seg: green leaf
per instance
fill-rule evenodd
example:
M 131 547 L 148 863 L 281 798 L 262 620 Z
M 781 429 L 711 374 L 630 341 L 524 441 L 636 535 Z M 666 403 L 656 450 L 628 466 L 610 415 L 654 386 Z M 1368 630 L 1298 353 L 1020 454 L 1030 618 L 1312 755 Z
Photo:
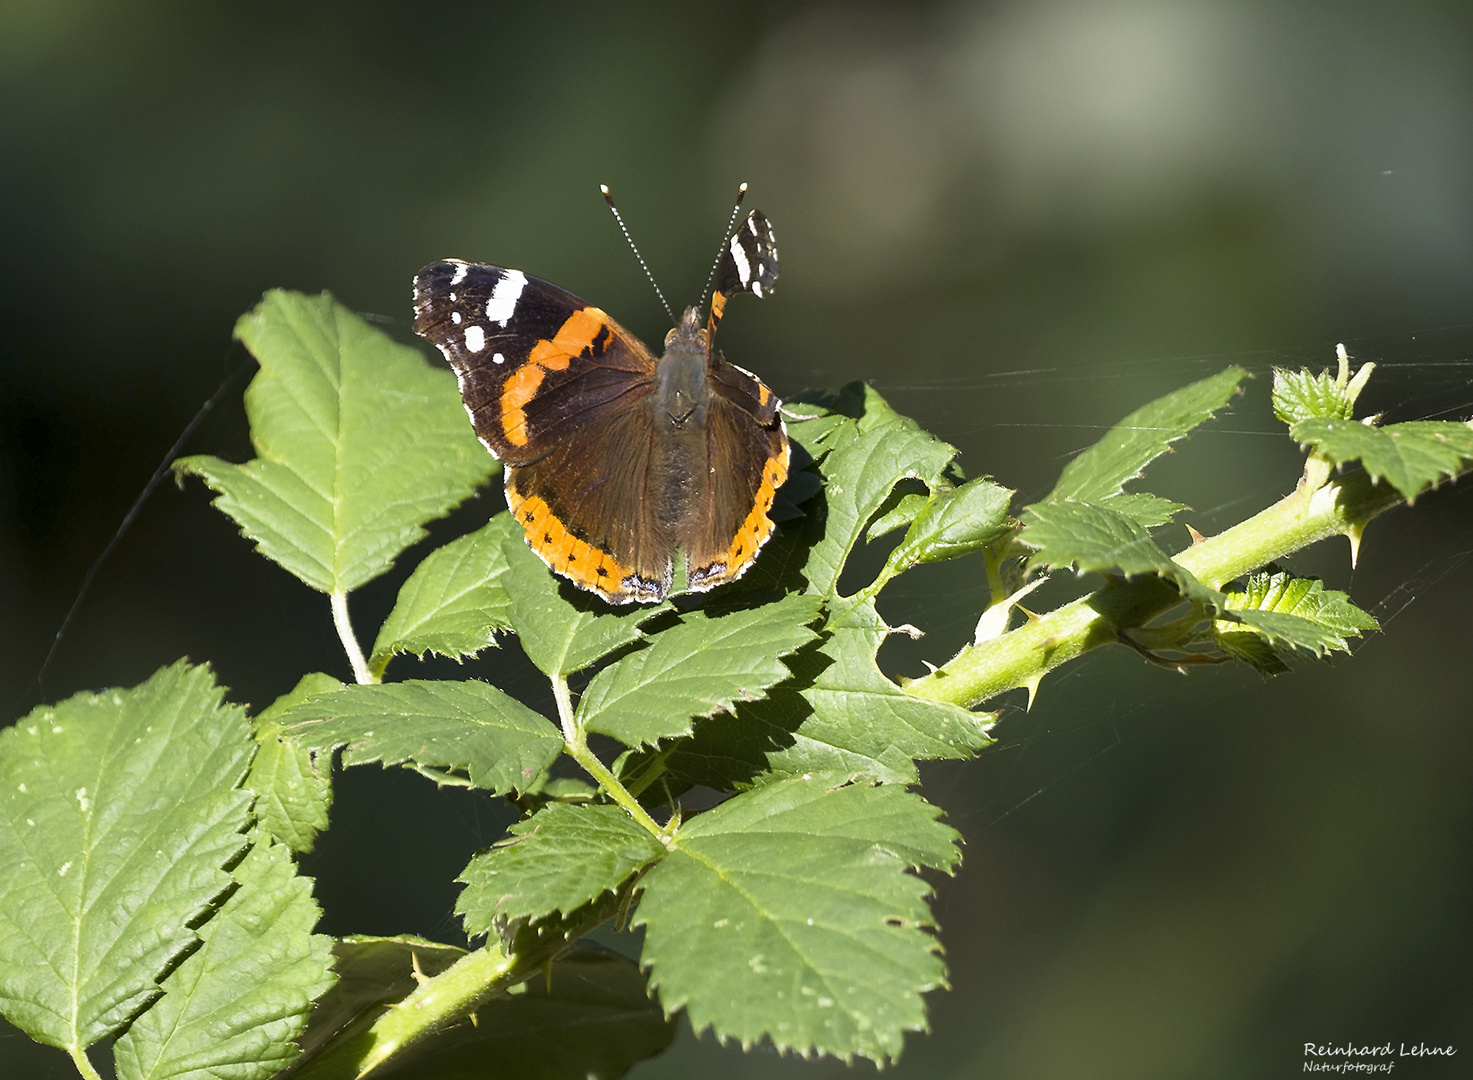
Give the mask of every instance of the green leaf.
M 1386 479 L 1409 503 L 1427 489 L 1456 476 L 1466 462 L 1473 461 L 1473 428 L 1463 423 L 1447 421 L 1414 421 L 1377 428 L 1350 420 L 1306 419 L 1293 424 L 1290 432 L 1299 443 L 1308 445 L 1335 464 L 1340 465 L 1359 459 L 1373 480 Z
M 1228 657 L 1248 664 L 1264 676 L 1272 676 L 1286 673 L 1291 670 L 1278 653 L 1261 634 L 1251 630 L 1219 630 L 1216 635 L 1216 643 L 1221 652 Z M 1220 625 L 1234 625 L 1224 621 Z
M 979 477 L 959 487 L 935 493 L 916 517 L 901 542 L 890 555 L 887 568 L 894 572 L 920 564 L 955 558 L 980 549 L 1008 532 L 1011 524 L 1008 514 L 1012 491 Z
M 1313 373 L 1307 370 L 1289 371 L 1275 368 L 1273 374 L 1272 404 L 1275 416 L 1290 427 L 1301 420 L 1313 418 L 1351 419 L 1354 399 L 1347 393 L 1345 385 L 1327 372 Z
M 266 1080 L 290 1063 L 298 1051 L 292 1040 L 303 1030 L 314 1000 L 332 986 L 330 938 L 310 933 L 320 914 L 308 880 L 297 876 L 287 848 L 259 842 L 231 874 L 240 887 L 197 932 L 203 944 L 163 981 L 164 996 L 130 1026 L 114 1047 L 119 1080 L 161 1080 L 168 1077 L 209 1077 L 221 1080 Z
M 619 807 L 603 805 L 581 806 L 553 803 L 512 828 L 511 837 L 473 859 L 458 880 L 466 884 L 455 909 L 463 916 L 467 935 L 493 934 L 497 918 L 527 918 L 534 921 L 555 912 L 567 914 L 618 887 L 631 875 L 663 856 L 667 849 Z
M 537 668 L 552 678 L 565 677 L 588 666 L 619 649 L 641 639 L 639 625 L 670 609 L 669 603 L 616 611 L 591 593 L 583 592 L 557 578 L 527 546 L 521 529 L 510 515 L 498 515 L 509 523 L 502 526 L 502 549 L 510 568 L 503 581 L 510 599 L 510 622 L 526 655 Z
M 870 542 L 899 528 L 908 528 L 933 500 L 930 491 L 908 492 L 902 494 L 898 485 L 891 495 L 893 506 L 873 519 L 866 532 L 865 539 Z M 954 489 L 942 488 L 937 497 Z M 914 482 L 918 486 L 924 488 L 919 482 Z
M 1129 518 L 1145 528 L 1151 528 L 1170 523 L 1178 512 L 1189 508 L 1184 504 L 1147 493 L 1123 493 L 1111 497 L 1102 504 L 1114 512 Z
M 489 524 L 434 551 L 423 560 L 401 588 L 395 606 L 378 633 L 370 665 L 381 672 L 393 654 L 430 652 L 456 659 L 473 655 L 494 644 L 494 633 L 510 629 L 510 597 L 501 579 L 510 570 L 502 543 L 509 529 L 520 531 L 509 514 L 498 514 Z
M 467 953 L 463 948 L 436 943 L 409 934 L 392 937 L 351 936 L 332 943 L 332 963 L 338 980 L 317 1003 L 304 1034 L 299 1039 L 304 1059 L 313 1057 L 330 1042 L 344 1041 L 371 1024 L 385 1009 L 414 991 L 418 984 L 415 973 L 431 978 L 441 973 Z
M 1226 607 L 1241 623 L 1262 635 L 1268 641 L 1319 654 L 1329 651 L 1348 651 L 1347 638 L 1380 628 L 1374 618 L 1351 603 L 1344 592 L 1326 590 L 1318 579 L 1294 576 L 1282 571 L 1254 574 L 1248 580 L 1243 591 L 1228 591 Z M 1232 623 L 1218 622 L 1219 629 L 1232 634 Z
M 1198 582 L 1192 574 L 1171 559 L 1137 521 L 1106 506 L 1069 502 L 1036 504 L 1025 511 L 1023 541 L 1035 549 L 1032 562 L 1055 568 L 1075 564 L 1082 571 L 1120 574 L 1127 578 L 1140 574 L 1156 574 L 1170 582 L 1186 597 L 1214 608 L 1221 607 L 1222 595 Z
M 406 547 L 424 536 L 423 523 L 443 515 L 485 481 L 496 465 L 471 434 L 450 372 L 429 366 L 416 350 L 394 342 L 324 294 L 316 298 L 275 289 L 237 323 L 236 334 L 262 365 L 244 397 L 257 459 L 238 466 L 204 455 L 179 460 L 176 470 L 201 477 L 217 494 L 215 504 L 238 523 L 260 552 L 320 591 L 345 593 L 380 575 Z
M 918 865 L 950 870 L 958 859 L 955 833 L 935 820 L 940 811 L 897 786 L 827 788 L 822 778 L 776 784 L 736 797 L 687 823 L 676 837 L 676 849 L 645 876 L 634 922 L 646 928 L 643 958 L 667 1012 L 684 1008 L 697 1032 L 709 1027 L 746 1047 L 768 1036 L 776 1049 L 887 1061 L 900 1053 L 904 1032 L 926 1028 L 923 993 L 943 984 L 945 975 L 936 940 L 929 934 L 928 885 L 906 869 Z
M 317 832 L 328 827 L 332 794 L 329 761 L 320 761 L 317 754 L 283 732 L 278 718 L 290 707 L 317 695 L 343 688 L 339 681 L 322 673 L 306 674 L 295 687 L 254 719 L 255 734 L 259 747 L 244 785 L 258 796 L 254 809 L 260 828 L 301 854 L 312 850 Z
M 790 437 L 800 443 L 812 457 L 817 458 L 825 451 L 835 434 L 851 421 L 862 415 L 866 398 L 872 389 L 864 383 L 857 381 L 845 385 L 838 393 L 810 391 L 793 399 L 785 399 L 782 410 Z
M 503 794 L 529 787 L 557 757 L 563 746 L 558 730 L 546 719 L 493 686 L 475 681 L 407 681 L 383 685 L 355 685 L 317 697 L 287 710 L 278 718 L 289 734 L 309 748 L 328 753 L 344 745 L 343 765 L 381 762 L 387 765 L 406 764 L 465 773 L 473 785 Z
M 737 702 L 761 697 L 769 687 L 789 677 L 789 668 L 780 660 L 818 637 L 808 625 L 820 617 L 822 606 L 818 597 L 793 595 L 768 605 L 712 617 L 701 611 L 687 612 L 680 622 L 651 636 L 649 647 L 629 653 L 596 674 L 581 697 L 578 708 L 579 723 L 588 731 L 609 735 L 632 748 L 691 732 L 693 719 L 732 709 Z
M 817 647 L 801 650 L 787 662 L 794 673 L 793 686 L 779 686 L 763 701 L 739 705 L 734 715 L 718 715 L 700 725 L 692 739 L 676 745 L 664 762 L 672 776 L 722 789 L 825 771 L 889 783 L 909 784 L 918 781 L 916 760 L 963 759 L 993 742 L 988 733 L 997 716 L 909 695 L 882 673 L 876 663 L 877 651 L 890 631 L 869 602 L 847 608 Z
M 546 973 L 477 1009 L 475 1025 L 461 1025 L 422 1043 L 392 1065 L 373 1072 L 373 1077 L 446 1080 L 582 1080 L 623 1076 L 635 1063 L 660 1053 L 673 1039 L 677 1026 L 649 996 L 639 965 L 623 956 L 587 948 L 576 948 L 550 965 Z
M 79 694 L 55 706 L 40 707 L 0 735 L 0 979 L 0 1013 L 31 1036 L 52 1046 L 80 1050 L 112 1032 L 159 993 L 155 978 L 198 940 L 190 926 L 232 880 L 221 867 L 243 849 L 251 795 L 239 787 L 255 748 L 242 709 L 225 705 L 208 669 L 178 662 L 133 689 Z
M 942 484 L 945 469 L 955 456 L 955 449 L 919 428 L 913 421 L 896 413 L 873 388 L 859 384 L 852 396 L 863 394 L 856 420 L 826 429 L 823 446 L 809 451 L 828 449 L 820 464 L 826 482 L 824 491 L 826 512 L 822 535 L 811 547 L 803 573 L 813 593 L 835 598 L 842 569 L 857 542 L 864 536 L 870 519 L 885 505 L 893 488 L 904 478 L 918 479 L 933 490 Z
M 1121 494 L 1126 483 L 1140 476 L 1149 463 L 1170 449 L 1170 445 L 1195 429 L 1230 401 L 1247 372 L 1235 366 L 1153 401 L 1128 415 L 1097 443 L 1080 454 L 1065 467 L 1055 488 L 1041 503 L 1084 502 L 1110 506 Z M 1113 508 L 1126 516 L 1135 517 L 1137 512 L 1145 512 L 1139 523 L 1148 526 L 1165 523 L 1180 506 L 1162 499 L 1147 503 L 1132 501 Z

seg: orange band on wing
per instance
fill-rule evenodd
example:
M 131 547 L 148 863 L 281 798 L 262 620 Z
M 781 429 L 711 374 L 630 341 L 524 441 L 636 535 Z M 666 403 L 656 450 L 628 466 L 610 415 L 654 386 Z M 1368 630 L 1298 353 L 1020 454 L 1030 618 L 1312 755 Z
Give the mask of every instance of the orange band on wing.
M 595 591 L 612 598 L 626 592 L 623 582 L 633 571 L 620 564 L 610 555 L 575 537 L 553 513 L 544 500 L 538 496 L 523 497 L 508 485 L 507 494 L 509 507 L 525 531 L 529 546 L 554 571 L 569 578 L 581 587 Z
M 776 492 L 786 480 L 789 449 L 785 442 L 781 454 L 768 459 L 764 467 L 762 481 L 755 497 L 753 509 L 741 525 L 728 550 L 726 558 L 729 576 L 734 577 L 752 560 L 773 529 L 773 523 L 768 516 L 773 504 Z
M 742 576 L 773 531 L 774 525 L 769 516 L 776 492 L 786 480 L 790 449 L 785 439 L 780 453 L 768 459 L 764 465 L 762 481 L 754 497 L 754 506 L 739 528 L 724 557 L 703 566 L 692 568 L 688 580 L 690 587 L 701 592 Z
M 552 338 L 538 341 L 523 366 L 509 375 L 503 386 L 500 401 L 502 430 L 507 440 L 515 446 L 525 445 L 528 440 L 525 409 L 536 395 L 548 372 L 565 370 L 573 359 L 588 351 L 593 352 L 601 334 L 606 344 L 612 333 L 606 314 L 596 307 L 586 307 L 577 311 L 568 317 Z

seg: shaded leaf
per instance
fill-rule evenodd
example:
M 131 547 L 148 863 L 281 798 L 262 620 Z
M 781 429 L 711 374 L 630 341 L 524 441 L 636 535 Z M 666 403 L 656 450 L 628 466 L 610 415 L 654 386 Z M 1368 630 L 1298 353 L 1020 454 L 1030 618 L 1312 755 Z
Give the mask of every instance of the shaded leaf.
M 467 884 L 456 905 L 468 935 L 492 934 L 497 917 L 538 919 L 555 912 L 567 914 L 621 885 L 629 876 L 667 853 L 664 846 L 620 807 L 603 805 L 576 806 L 554 802 L 512 828 L 511 837 L 473 859 L 458 880 Z
M 315 698 L 287 710 L 278 718 L 289 735 L 307 747 L 328 753 L 344 745 L 344 765 L 381 762 L 387 765 L 408 764 L 466 772 L 472 784 L 502 794 L 527 787 L 556 759 L 563 746 L 559 732 L 549 721 L 493 686 L 475 681 L 460 682 L 412 680 L 385 685 L 354 685 Z
M 639 746 L 692 731 L 692 719 L 731 709 L 738 701 L 759 699 L 769 687 L 789 677 L 789 668 L 780 660 L 818 636 L 809 626 L 822 612 L 818 597 L 791 595 L 771 604 L 712 617 L 701 611 L 687 612 L 680 622 L 651 636 L 649 646 L 624 656 L 596 674 L 578 701 L 579 722 L 586 730 L 612 736 L 628 746 Z
M 259 827 L 298 853 L 312 850 L 317 832 L 327 827 L 332 795 L 329 761 L 319 761 L 317 754 L 283 732 L 278 717 L 291 707 L 316 695 L 343 688 L 338 680 L 319 672 L 303 676 L 294 689 L 281 697 L 254 719 L 255 734 L 259 747 L 246 780 L 246 787 L 258 796 L 254 808 Z
M 944 983 L 938 943 L 924 928 L 930 924 L 926 883 L 906 870 L 915 864 L 950 870 L 957 862 L 956 833 L 937 821 L 938 810 L 898 786 L 826 788 L 821 778 L 777 783 L 736 797 L 689 822 L 677 836 L 676 849 L 645 876 L 634 922 L 646 928 L 643 959 L 667 1011 L 684 1008 L 697 1032 L 707 1027 L 746 1046 L 767 1037 L 777 1049 L 886 1060 L 899 1054 L 905 1032 L 926 1027 L 923 993 Z
M 1035 549 L 1032 562 L 1056 568 L 1074 564 L 1082 571 L 1120 574 L 1128 578 L 1140 574 L 1155 574 L 1172 583 L 1186 597 L 1215 608 L 1221 606 L 1222 594 L 1199 583 L 1193 575 L 1171 559 L 1137 521 L 1106 506 L 1075 502 L 1037 504 L 1025 510 L 1023 541 Z
M 292 1040 L 304 1029 L 313 1001 L 332 985 L 330 938 L 310 933 L 320 914 L 308 880 L 297 876 L 287 848 L 259 842 L 231 874 L 240 887 L 197 932 L 203 944 L 163 981 L 164 996 L 132 1024 L 113 1047 L 119 1080 L 162 1080 L 179 1076 L 216 1080 L 266 1080 L 290 1063 L 299 1053 Z
M 1359 459 L 1373 480 L 1385 479 L 1408 501 L 1444 480 L 1456 476 L 1465 462 L 1473 461 L 1473 429 L 1466 424 L 1448 421 L 1415 421 L 1375 428 L 1355 421 L 1311 418 L 1297 422 L 1291 428 L 1292 436 L 1302 444 L 1308 445 L 1337 465 Z
M 381 672 L 393 654 L 430 652 L 456 659 L 470 656 L 495 643 L 493 634 L 510 628 L 510 597 L 501 581 L 509 568 L 502 543 L 509 529 L 518 529 L 510 514 L 498 514 L 489 524 L 434 551 L 423 560 L 400 589 L 395 606 L 380 629 L 373 647 L 371 664 Z
M 1216 635 L 1216 643 L 1221 652 L 1228 657 L 1246 663 L 1265 676 L 1284 674 L 1291 670 L 1279 654 L 1263 635 L 1253 631 L 1239 629 L 1235 630 L 1220 630 Z M 1225 622 L 1221 625 L 1233 625 Z
M 316 297 L 274 289 L 236 325 L 236 334 L 262 365 L 244 397 L 257 459 L 238 466 L 204 455 L 175 462 L 178 472 L 200 476 L 217 494 L 214 504 L 234 519 L 262 553 L 320 592 L 348 592 L 384 572 L 402 550 L 425 535 L 422 526 L 464 500 L 496 467 L 467 424 L 453 377 L 446 370 L 429 366 L 416 350 L 396 343 L 324 294 Z
M 637 1062 L 661 1052 L 673 1039 L 676 1027 L 649 995 L 639 965 L 623 956 L 589 948 L 578 948 L 550 964 L 546 978 L 536 978 L 477 1009 L 476 1025 L 464 1024 L 423 1043 L 390 1066 L 377 1071 L 374 1076 L 428 1078 L 436 1080 L 583 1080 L 621 1077 Z
M 209 669 L 178 662 L 133 689 L 78 694 L 57 705 L 39 707 L 0 735 L 0 929 L 0 1013 L 40 1042 L 81 1049 L 110 1033 L 159 993 L 154 978 L 198 940 L 189 926 L 232 881 L 222 866 L 242 850 L 251 796 L 239 787 L 255 748 L 242 709 L 223 705 Z

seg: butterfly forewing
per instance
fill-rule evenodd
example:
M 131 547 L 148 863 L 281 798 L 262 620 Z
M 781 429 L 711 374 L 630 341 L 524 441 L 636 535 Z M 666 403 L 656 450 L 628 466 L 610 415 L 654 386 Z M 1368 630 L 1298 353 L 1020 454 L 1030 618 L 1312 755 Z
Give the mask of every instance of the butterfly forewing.
M 537 459 L 578 427 L 605 413 L 616 412 L 648 392 L 656 360 L 647 348 L 599 309 L 556 286 L 516 270 L 449 260 L 427 266 L 415 277 L 415 330 L 439 347 L 458 376 L 463 400 L 477 434 L 499 459 L 512 463 Z

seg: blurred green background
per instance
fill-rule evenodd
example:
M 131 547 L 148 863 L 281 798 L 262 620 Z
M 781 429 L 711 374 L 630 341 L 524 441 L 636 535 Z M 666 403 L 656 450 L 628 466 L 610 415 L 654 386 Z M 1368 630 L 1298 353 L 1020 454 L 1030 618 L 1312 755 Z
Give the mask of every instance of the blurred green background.
M 132 684 L 181 655 L 210 662 L 236 699 L 261 707 L 311 669 L 348 676 L 324 600 L 256 556 L 195 484 L 157 490 L 109 560 L 39 682 L 36 674 L 83 579 L 184 424 L 244 359 L 229 330 L 268 286 L 330 291 L 407 341 L 410 276 L 426 261 L 451 255 L 519 267 L 573 289 L 656 343 L 665 320 L 596 192 L 608 182 L 672 303 L 697 296 L 738 181 L 776 224 L 784 277 L 769 302 L 742 302 L 722 326 L 724 352 L 784 394 L 863 378 L 1025 499 L 1046 493 L 1062 463 L 1135 405 L 1235 361 L 1258 375 L 1233 410 L 1152 470 L 1149 488 L 1196 507 L 1184 520 L 1210 534 L 1290 491 L 1301 460 L 1268 411 L 1271 366 L 1330 363 L 1335 342 L 1382 366 L 1362 402 L 1393 421 L 1473 413 L 1473 9 L 1464 2 L 1049 0 L 967 4 L 217 3 L 4 0 L 0 17 L 0 673 L 7 719 L 82 689 Z M 1473 762 L 1469 686 L 1473 506 L 1465 486 L 1435 493 L 1371 528 L 1353 573 L 1339 541 L 1292 564 L 1347 590 L 1386 625 L 1348 657 L 1268 682 L 1237 668 L 1175 675 L 1109 649 L 1047 680 L 1031 713 L 1009 700 L 997 745 L 976 762 L 927 769 L 926 790 L 967 838 L 963 870 L 936 887 L 953 988 L 932 996 L 933 1032 L 914 1037 L 893 1076 L 1035 1078 L 1269 1077 L 1302 1073 L 1305 1042 L 1454 1044 L 1459 1058 L 1398 1062 L 1398 1077 L 1464 1076 L 1473 1048 Z M 310 859 L 329 931 L 412 932 L 454 940 L 452 876 L 508 819 L 493 801 L 364 768 L 342 780 L 331 834 Z M 883 655 L 898 674 L 947 658 L 969 634 L 986 589 L 976 567 L 918 572 L 886 593 L 885 613 L 930 635 Z M 667 1055 L 635 1067 L 635 1078 L 834 1076 L 849 1070 L 724 1049 L 685 1030 Z M 238 381 L 184 449 L 249 457 Z M 64 1059 L 0 1025 L 0 1078 L 74 1075 Z M 449 674 L 492 677 L 536 705 L 542 692 L 509 648 Z M 422 549 L 354 600 L 359 625 L 371 626 Z M 493 489 L 434 530 L 441 541 L 499 508 Z

